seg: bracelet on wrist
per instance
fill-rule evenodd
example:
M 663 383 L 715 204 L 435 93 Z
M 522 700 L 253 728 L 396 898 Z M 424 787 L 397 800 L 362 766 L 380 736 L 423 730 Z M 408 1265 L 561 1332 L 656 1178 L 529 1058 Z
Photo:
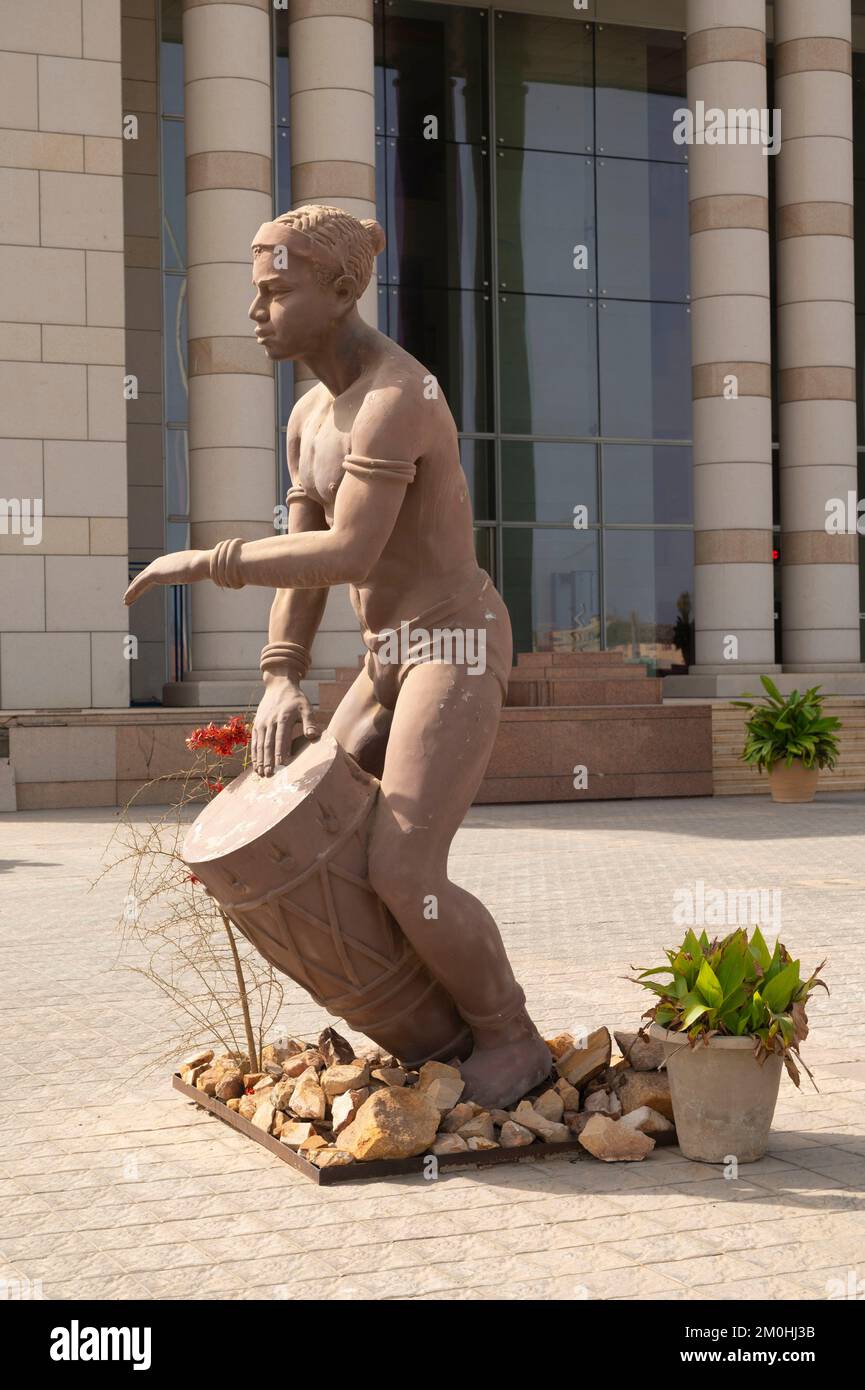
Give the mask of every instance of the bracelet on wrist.
M 209 571 L 211 580 L 219 587 L 237 589 L 245 586 L 240 571 L 240 553 L 243 542 L 240 537 L 219 542 L 211 551 Z
M 309 651 L 299 643 L 287 642 L 270 642 L 262 649 L 259 670 L 291 679 L 298 682 L 304 678 L 310 666 L 311 658 Z

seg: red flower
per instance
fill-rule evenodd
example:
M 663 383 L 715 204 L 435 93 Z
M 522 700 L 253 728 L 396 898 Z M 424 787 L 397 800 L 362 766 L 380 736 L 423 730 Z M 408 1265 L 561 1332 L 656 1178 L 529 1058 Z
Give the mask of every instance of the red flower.
M 206 785 L 209 790 L 214 793 L 221 792 L 224 788 L 224 783 L 221 781 L 214 782 L 206 781 Z
M 201 748 L 211 749 L 222 757 L 229 756 L 235 748 L 249 744 L 251 737 L 251 727 L 239 716 L 234 716 L 229 722 L 221 727 L 216 726 L 212 721 L 207 725 L 197 729 L 185 740 L 187 747 L 193 750 Z

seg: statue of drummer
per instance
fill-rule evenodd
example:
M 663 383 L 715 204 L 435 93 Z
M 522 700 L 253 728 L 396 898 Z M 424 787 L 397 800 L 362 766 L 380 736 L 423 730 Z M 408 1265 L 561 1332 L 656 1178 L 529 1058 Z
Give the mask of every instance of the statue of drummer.
M 368 851 L 369 880 L 433 975 L 444 985 L 472 1032 L 473 1048 L 462 1064 L 466 1097 L 489 1107 L 509 1104 L 547 1077 L 552 1059 L 530 1018 L 495 923 L 482 902 L 448 878 L 449 847 L 481 783 L 491 753 L 513 656 L 508 609 L 475 556 L 472 515 L 453 417 L 438 385 L 424 366 L 360 317 L 357 306 L 385 240 L 380 224 L 328 206 L 304 206 L 260 227 L 252 246 L 255 336 L 271 361 L 302 360 L 318 381 L 295 405 L 287 427 L 288 533 L 253 541 L 226 539 L 212 549 L 175 552 L 155 560 L 133 580 L 124 599 L 129 605 L 153 585 L 210 581 L 230 589 L 252 584 L 276 589 L 261 666 L 266 690 L 254 720 L 252 765 L 264 779 L 288 761 L 297 723 L 310 739 L 319 734 L 311 708 L 300 688 L 330 586 L 347 583 L 367 653 L 363 667 L 330 721 L 329 732 L 381 785 Z

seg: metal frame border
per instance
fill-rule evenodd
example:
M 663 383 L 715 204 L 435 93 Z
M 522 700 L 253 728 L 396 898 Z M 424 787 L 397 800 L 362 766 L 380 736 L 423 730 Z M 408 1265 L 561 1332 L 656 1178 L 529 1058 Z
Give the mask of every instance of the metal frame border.
M 376 1160 L 320 1169 L 272 1136 L 263 1132 L 221 1102 L 190 1086 L 175 1072 L 171 1078 L 174 1089 L 248 1138 L 253 1139 L 310 1181 L 321 1186 L 423 1173 L 426 1160 L 431 1156 L 436 1158 L 439 1171 L 539 1161 L 561 1157 L 590 1159 L 589 1155 L 577 1139 L 556 1144 L 538 1143 L 521 1148 L 484 1150 L 442 1155 L 423 1155 L 406 1159 Z

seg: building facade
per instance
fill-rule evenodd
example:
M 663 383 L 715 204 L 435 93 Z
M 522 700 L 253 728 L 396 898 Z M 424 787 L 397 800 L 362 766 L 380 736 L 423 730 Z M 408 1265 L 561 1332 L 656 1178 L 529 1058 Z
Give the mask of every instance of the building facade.
M 865 341 L 865 287 L 861 287 L 865 226 L 856 235 L 854 189 L 865 173 L 865 3 L 834 0 L 511 0 L 499 6 L 432 0 L 0 0 L 0 708 L 3 712 L 241 706 L 254 704 L 270 597 L 263 589 L 154 591 L 128 613 L 120 601 L 129 576 L 165 550 L 272 534 L 286 486 L 284 427 L 294 399 L 310 385 L 302 369 L 272 368 L 255 344 L 249 319 L 251 234 L 276 209 L 323 201 L 381 221 L 389 238 L 361 311 L 428 365 L 451 402 L 474 504 L 478 555 L 507 598 L 518 651 L 619 651 L 665 678 L 668 697 L 717 698 L 742 692 L 765 670 L 787 681 L 811 673 L 836 693 L 865 693 L 858 500 L 863 427 L 857 382 Z M 355 663 L 361 645 L 346 594 L 333 592 L 313 651 L 314 677 Z M 681 110 L 765 113 L 777 153 L 745 127 L 746 143 L 707 135 L 711 117 L 683 138 Z

